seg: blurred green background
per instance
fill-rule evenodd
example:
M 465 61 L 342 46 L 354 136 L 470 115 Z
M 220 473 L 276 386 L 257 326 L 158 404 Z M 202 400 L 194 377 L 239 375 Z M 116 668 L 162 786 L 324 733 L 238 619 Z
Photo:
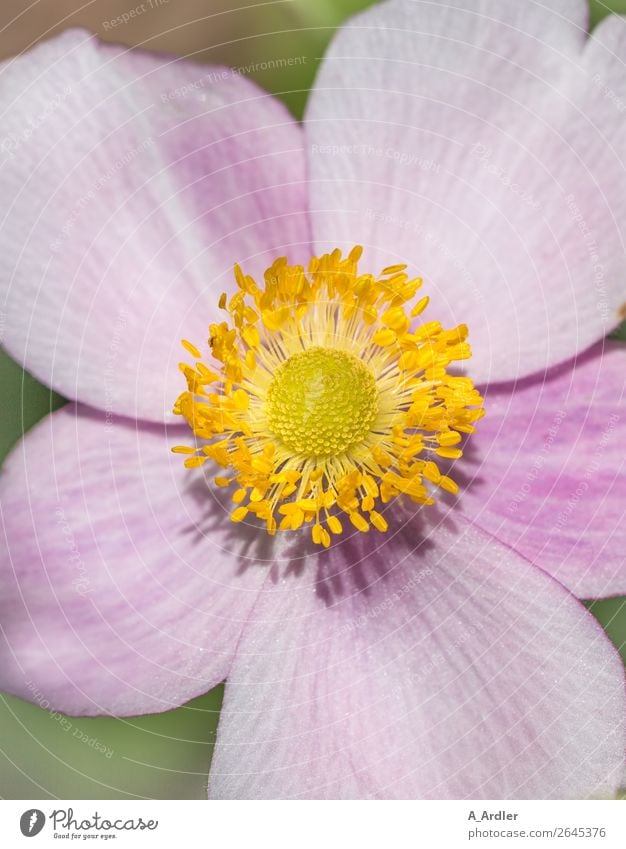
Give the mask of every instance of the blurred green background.
M 69 719 L 0 693 L 0 798 L 204 798 L 222 697 L 222 687 L 169 713 L 128 719 Z M 301 118 L 309 89 L 324 50 L 336 27 L 352 13 L 372 4 L 363 0 L 288 0 L 250 5 L 232 0 L 167 0 L 112 31 L 103 24 L 137 5 L 129 0 L 92 0 L 83 4 L 70 0 L 3 0 L 0 16 L 0 58 L 18 53 L 35 41 L 73 25 L 85 26 L 105 38 L 156 50 L 192 55 L 198 61 L 239 66 L 278 57 L 307 56 L 307 63 L 289 67 L 288 71 L 260 71 L 250 75 L 261 85 L 284 100 L 296 117 Z M 50 411 L 63 404 L 63 400 L 23 372 L 21 368 L 0 352 L 0 460 L 25 431 Z M 626 661 L 626 599 L 612 599 L 594 603 L 591 607 Z M 592 25 L 611 11 L 626 13 L 626 0 L 592 1 Z M 626 325 L 619 334 L 626 341 Z

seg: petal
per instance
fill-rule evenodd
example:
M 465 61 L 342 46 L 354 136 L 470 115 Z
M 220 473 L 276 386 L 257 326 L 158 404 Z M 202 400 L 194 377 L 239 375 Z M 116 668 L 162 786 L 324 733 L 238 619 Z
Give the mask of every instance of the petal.
M 0 574 L 0 655 L 0 689 L 71 714 L 141 714 L 169 709 L 211 688 L 227 675 L 242 626 L 265 572 L 235 551 L 228 541 L 227 528 L 232 525 L 197 474 L 182 467 L 181 457 L 170 454 L 170 447 L 180 440 L 180 430 L 121 422 L 111 426 L 100 413 L 68 406 L 49 417 L 25 437 L 6 462 L 0 481 L 3 530 L 7 545 Z
M 256 274 L 275 258 L 309 242 L 301 130 L 279 102 L 233 71 L 101 44 L 82 31 L 71 31 L 0 67 L 0 111 L 3 115 L 2 174 L 6 216 L 0 236 L 0 278 L 4 305 L 4 345 L 20 363 L 62 394 L 120 414 L 162 420 L 182 387 L 177 369 L 181 337 L 204 344 L 209 322 L 218 320 L 217 299 L 231 284 L 234 261 Z
M 596 347 L 574 362 L 558 368 L 541 379 L 534 378 L 516 385 L 489 390 L 486 399 L 487 414 L 471 437 L 463 466 L 459 467 L 471 477 L 464 484 L 460 498 L 461 509 L 471 520 L 548 572 L 580 598 L 600 597 L 626 593 L 626 462 L 623 449 L 626 442 L 626 344 L 611 342 Z
M 509 380 L 543 370 L 587 348 L 617 325 L 626 307 L 626 175 L 623 152 L 626 142 L 626 24 L 623 18 L 608 19 L 586 40 L 586 0 L 462 0 L 392 0 L 360 15 L 338 33 L 323 63 L 308 107 L 306 129 L 310 153 L 312 227 L 316 248 L 360 242 L 366 245 L 365 257 L 372 271 L 400 260 L 424 277 L 433 302 L 431 317 L 451 325 L 468 323 L 473 354 L 467 370 L 479 381 Z
M 241 639 L 227 685 L 209 787 L 215 798 L 564 798 L 613 793 L 620 780 L 624 751 L 624 687 L 621 660 L 591 615 L 556 582 L 461 518 L 438 520 L 434 509 L 422 512 L 395 537 L 376 548 L 374 539 L 354 539 L 336 547 L 315 573 L 305 563 L 298 583 L 288 576 L 264 588 Z

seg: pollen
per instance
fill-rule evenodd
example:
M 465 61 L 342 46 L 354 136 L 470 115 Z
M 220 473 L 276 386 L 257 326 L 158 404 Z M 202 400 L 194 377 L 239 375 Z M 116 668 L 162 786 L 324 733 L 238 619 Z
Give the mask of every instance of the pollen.
M 174 446 L 189 469 L 211 464 L 215 486 L 231 490 L 232 522 L 259 522 L 271 534 L 309 526 L 313 542 L 329 548 L 332 538 L 353 531 L 387 531 L 395 499 L 402 497 L 420 505 L 433 504 L 436 488 L 455 494 L 459 488 L 439 465 L 462 456 L 460 444 L 484 413 L 481 397 L 469 378 L 451 373 L 448 367 L 471 356 L 465 324 L 445 330 L 438 321 L 420 319 L 429 302 L 427 295 L 416 299 L 423 280 L 409 277 L 405 265 L 388 266 L 378 276 L 357 270 L 362 248 L 356 247 L 345 258 L 339 250 L 312 259 L 307 268 L 279 257 L 265 273 L 263 286 L 235 265 L 236 293 L 218 299 L 226 320 L 209 326 L 206 353 L 185 339 L 182 344 L 195 363 L 180 363 L 188 387 L 177 400 L 173 411 L 185 419 L 194 435 L 193 445 Z

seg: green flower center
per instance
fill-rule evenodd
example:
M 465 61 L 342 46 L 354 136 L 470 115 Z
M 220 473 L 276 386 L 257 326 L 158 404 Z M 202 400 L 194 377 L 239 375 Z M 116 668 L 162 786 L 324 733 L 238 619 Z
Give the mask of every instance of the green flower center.
M 364 363 L 351 354 L 331 348 L 315 347 L 291 356 L 278 369 L 269 387 L 266 402 L 266 411 L 270 428 L 290 450 L 312 457 L 337 455 L 364 439 L 370 431 L 378 412 L 378 394 L 375 377 Z

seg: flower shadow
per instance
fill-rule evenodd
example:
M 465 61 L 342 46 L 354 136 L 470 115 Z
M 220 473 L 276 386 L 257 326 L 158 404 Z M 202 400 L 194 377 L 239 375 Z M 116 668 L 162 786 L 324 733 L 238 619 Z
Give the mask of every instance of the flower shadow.
M 311 542 L 310 528 L 302 528 L 297 531 L 279 532 L 273 537 L 269 536 L 262 525 L 251 521 L 232 523 L 229 517 L 232 506 L 227 492 L 210 486 L 203 478 L 197 478 L 186 487 L 185 495 L 193 500 L 200 509 L 195 523 L 189 525 L 187 533 L 194 534 L 198 545 L 211 541 L 217 558 L 221 550 L 237 560 L 236 577 L 251 569 L 266 569 L 268 579 L 274 583 L 288 580 L 308 582 L 321 603 L 329 607 L 350 596 L 357 595 L 368 598 L 381 583 L 387 581 L 398 566 L 410 557 L 418 562 L 433 544 L 430 534 L 438 511 L 436 507 L 417 508 L 398 499 L 388 513 L 389 531 L 383 534 L 372 529 L 367 533 L 358 532 L 343 518 L 344 534 L 332 537 L 331 548 L 325 549 Z M 423 509 L 430 511 L 427 520 Z

